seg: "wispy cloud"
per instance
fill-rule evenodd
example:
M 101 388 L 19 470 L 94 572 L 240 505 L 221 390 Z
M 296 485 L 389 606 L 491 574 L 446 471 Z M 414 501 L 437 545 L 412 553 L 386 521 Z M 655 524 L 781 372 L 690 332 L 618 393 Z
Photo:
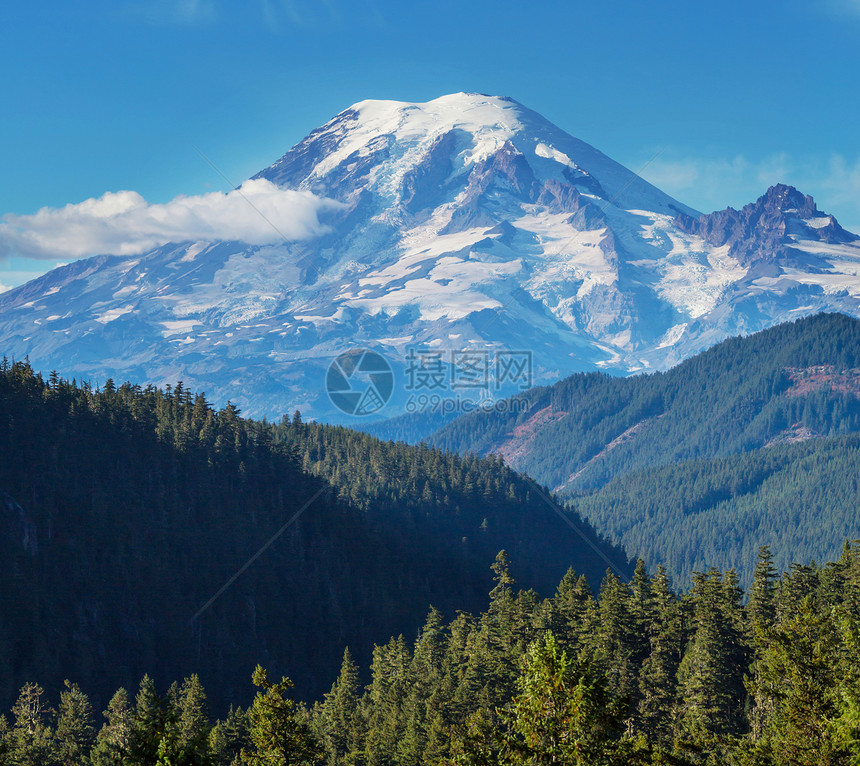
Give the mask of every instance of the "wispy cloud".
M 741 155 L 731 158 L 659 158 L 642 171 L 643 177 L 659 188 L 675 196 L 682 196 L 689 191 L 696 191 L 699 198 L 708 196 L 705 190 L 709 189 L 713 190 L 729 188 L 736 188 L 743 179 L 750 174 L 750 165 Z
M 135 191 L 109 192 L 97 198 L 59 208 L 44 208 L 31 215 L 6 214 L 0 218 L 0 258 L 16 256 L 43 259 L 74 259 L 95 254 L 136 254 L 166 243 L 193 240 L 219 241 L 236 240 L 259 245 L 285 240 L 293 241 L 311 238 L 325 232 L 325 227 L 319 220 L 320 213 L 338 208 L 340 203 L 305 192 L 280 189 L 266 179 L 248 180 L 238 189 L 227 193 L 215 192 L 197 196 L 180 196 L 165 204 L 151 204 Z
M 834 154 L 830 159 L 827 172 L 819 183 L 827 192 L 834 201 L 840 204 L 853 204 L 858 211 L 857 221 L 860 221 L 860 157 L 852 162 L 843 156 Z
M 734 196 L 739 192 L 744 199 L 752 192 L 762 193 L 766 187 L 785 179 L 789 172 L 789 158 L 783 153 L 778 153 L 753 162 L 740 155 L 729 158 L 692 158 L 658 159 L 643 172 L 644 177 L 652 183 L 670 193 L 675 194 L 694 190 L 704 197 L 725 200 L 730 193 Z
M 148 0 L 144 2 L 140 0 L 129 0 L 122 8 L 128 14 L 147 23 L 159 25 L 178 25 L 187 26 L 213 22 L 217 17 L 217 10 L 214 0 Z
M 0 294 L 9 290 L 12 289 L 11 286 L 4 285 L 3 283 L 0 283 Z
M 844 226 L 854 231 L 860 230 L 860 157 L 852 161 L 840 155 L 832 155 L 827 159 L 798 159 L 783 153 L 777 153 L 754 160 L 738 155 L 730 158 L 676 157 L 668 156 L 655 161 L 642 173 L 645 179 L 684 202 L 705 212 L 721 209 L 731 205 L 736 207 L 755 200 L 771 185 L 782 182 L 793 185 L 803 192 L 813 195 L 821 208 L 836 215 Z
M 326 27 L 332 24 L 341 24 L 344 19 L 344 14 L 334 0 L 260 0 L 263 19 L 267 26 L 273 31 L 278 31 L 283 23 L 291 27 L 303 28 L 312 27 Z
M 832 12 L 840 16 L 851 16 L 860 18 L 860 0 L 828 0 L 827 4 Z

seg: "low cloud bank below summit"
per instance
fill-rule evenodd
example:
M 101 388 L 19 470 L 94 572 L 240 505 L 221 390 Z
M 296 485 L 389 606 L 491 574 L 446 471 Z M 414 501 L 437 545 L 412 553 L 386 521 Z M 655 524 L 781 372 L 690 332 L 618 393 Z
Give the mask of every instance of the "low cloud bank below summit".
M 101 196 L 59 208 L 43 208 L 31 215 L 6 214 L 0 218 L 0 258 L 73 259 L 99 254 L 134 255 L 170 242 L 197 240 L 215 241 L 238 240 L 254 245 L 309 239 L 327 232 L 327 227 L 318 220 L 321 213 L 339 208 L 341 203 L 303 191 L 281 189 L 270 181 L 256 179 L 247 181 L 238 189 L 226 193 L 214 192 L 196 196 L 180 196 L 164 204 L 151 204 L 135 191 L 108 192 Z

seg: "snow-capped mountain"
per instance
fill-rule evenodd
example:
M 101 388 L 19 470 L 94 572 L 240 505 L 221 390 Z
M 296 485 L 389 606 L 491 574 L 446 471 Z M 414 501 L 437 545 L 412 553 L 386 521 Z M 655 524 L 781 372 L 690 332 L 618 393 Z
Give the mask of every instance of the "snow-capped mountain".
M 0 297 L 0 354 L 29 359 L 38 368 L 99 382 L 107 378 L 160 383 L 184 382 L 220 404 L 231 399 L 250 414 L 276 416 L 292 407 L 323 418 L 336 412 L 325 393 L 325 371 L 333 357 L 355 346 L 379 350 L 394 366 L 400 395 L 410 349 L 533 352 L 533 382 L 549 382 L 572 371 L 600 369 L 621 373 L 665 368 L 732 334 L 756 331 L 785 320 L 829 309 L 860 316 L 860 242 L 790 186 L 775 186 L 751 206 L 703 216 L 665 194 L 587 144 L 571 136 L 512 99 L 460 93 L 423 103 L 363 101 L 334 117 L 257 176 L 285 188 L 308 191 L 341 203 L 323 215 L 329 233 L 300 243 L 253 246 L 240 242 L 183 242 L 164 246 L 140 257 L 100 256 L 59 268 Z

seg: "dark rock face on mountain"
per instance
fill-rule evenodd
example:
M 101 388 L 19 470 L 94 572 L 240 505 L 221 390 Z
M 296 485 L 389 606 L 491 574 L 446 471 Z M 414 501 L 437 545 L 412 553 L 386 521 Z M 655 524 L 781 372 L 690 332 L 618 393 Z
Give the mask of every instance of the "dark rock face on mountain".
M 798 239 L 834 244 L 853 243 L 860 238 L 842 228 L 833 216 L 819 211 L 813 197 L 803 194 L 793 187 L 777 183 L 755 202 L 745 206 L 739 211 L 729 208 L 696 218 L 681 213 L 674 221 L 681 231 L 699 236 L 709 243 L 718 247 L 729 244 L 729 253 L 746 266 L 758 260 L 771 260 L 782 257 L 795 262 L 798 254 L 785 251 Z

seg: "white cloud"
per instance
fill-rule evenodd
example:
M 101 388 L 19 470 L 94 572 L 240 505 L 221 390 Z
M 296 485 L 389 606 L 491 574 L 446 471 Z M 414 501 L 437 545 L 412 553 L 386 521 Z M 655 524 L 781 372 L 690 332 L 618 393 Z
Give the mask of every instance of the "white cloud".
M 319 213 L 338 208 L 340 203 L 302 191 L 284 190 L 264 179 L 248 180 L 238 189 L 227 193 L 215 192 L 197 196 L 180 196 L 165 204 L 151 204 L 135 191 L 109 192 L 98 198 L 59 208 L 44 208 L 31 215 L 6 214 L 0 218 L 0 258 L 14 256 L 51 259 L 74 259 L 95 254 L 138 254 L 166 243 L 193 240 L 219 241 L 236 240 L 258 245 L 311 238 L 326 232 L 326 227 L 319 222 Z
M 0 283 L 0 294 L 9 290 L 12 289 L 11 286 L 3 285 L 5 284 Z

